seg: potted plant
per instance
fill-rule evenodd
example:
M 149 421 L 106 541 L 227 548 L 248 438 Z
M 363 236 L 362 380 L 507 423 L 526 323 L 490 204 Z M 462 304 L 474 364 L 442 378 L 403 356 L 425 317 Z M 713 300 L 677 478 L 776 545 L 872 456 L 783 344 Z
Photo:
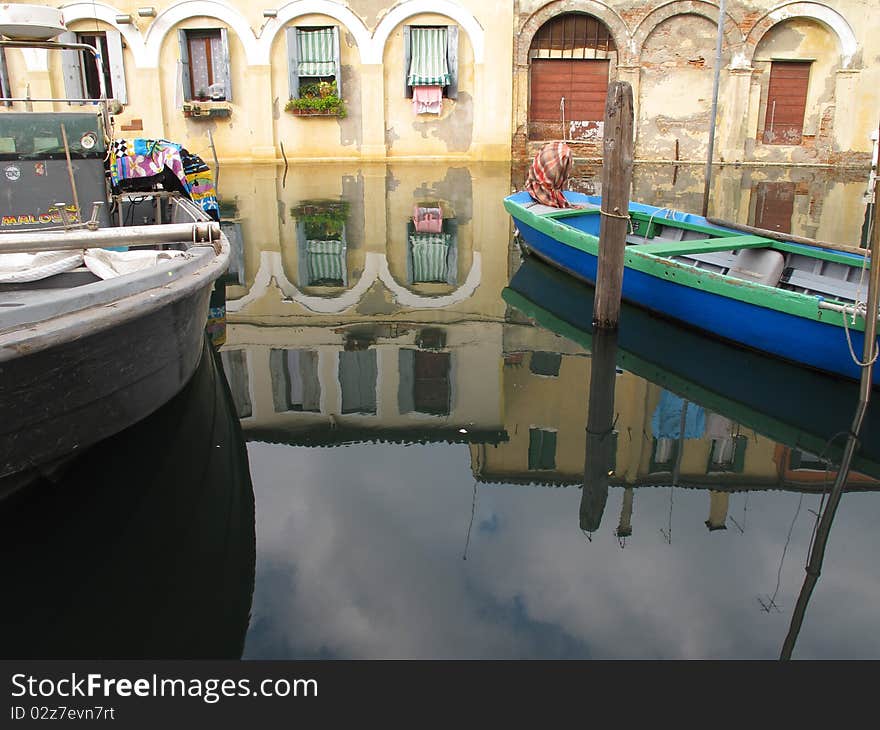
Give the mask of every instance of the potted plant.
M 349 205 L 348 201 L 317 200 L 313 201 L 305 201 L 291 209 L 291 214 L 305 225 L 305 237 L 309 240 L 322 240 L 329 241 L 341 239 L 349 210 Z
M 297 116 L 326 116 L 345 117 L 347 113 L 345 102 L 338 96 L 336 82 L 321 81 L 316 83 L 304 84 L 300 89 L 300 96 L 296 99 L 290 99 L 285 106 L 285 110 Z
M 208 97 L 207 93 L 205 89 L 199 88 L 196 93 L 196 99 L 200 101 L 207 101 Z

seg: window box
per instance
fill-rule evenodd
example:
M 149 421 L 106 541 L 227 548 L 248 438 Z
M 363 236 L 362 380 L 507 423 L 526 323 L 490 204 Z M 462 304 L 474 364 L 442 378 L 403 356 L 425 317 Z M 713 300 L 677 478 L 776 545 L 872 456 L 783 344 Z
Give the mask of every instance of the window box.
M 223 118 L 227 118 L 231 116 L 231 105 L 226 102 L 187 102 L 183 104 L 183 111 L 184 117 L 196 119 Z
M 301 97 L 290 99 L 285 106 L 285 110 L 297 116 L 322 116 L 345 117 L 347 112 L 344 100 L 338 97 L 336 82 L 321 81 L 313 84 L 303 84 L 300 89 Z

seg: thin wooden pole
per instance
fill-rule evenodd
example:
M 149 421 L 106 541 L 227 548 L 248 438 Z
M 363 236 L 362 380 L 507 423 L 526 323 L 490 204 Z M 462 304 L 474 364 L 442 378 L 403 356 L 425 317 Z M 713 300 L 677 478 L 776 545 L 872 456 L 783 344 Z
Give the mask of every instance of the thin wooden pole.
M 744 232 L 778 241 L 797 243 L 850 253 L 865 254 L 866 250 L 859 246 L 833 242 L 826 242 L 782 232 L 751 226 L 713 217 L 706 217 L 707 223 Z
M 624 252 L 629 226 L 628 214 L 631 188 L 633 160 L 633 96 L 631 84 L 619 81 L 610 84 L 606 105 L 604 125 L 601 222 L 593 322 L 595 328 L 616 329 L 618 324 L 622 287 Z
M 726 12 L 725 7 L 725 0 L 719 0 L 719 16 L 717 29 L 715 65 L 714 70 L 712 105 L 711 104 L 709 137 L 705 175 L 702 215 L 707 216 L 710 193 L 715 140 L 720 73 L 722 58 L 723 32 Z
M 868 364 L 862 367 L 860 383 L 860 399 L 857 405 L 837 476 L 826 505 L 821 516 L 806 568 L 806 576 L 798 598 L 789 629 L 779 659 L 790 659 L 803 621 L 809 600 L 820 575 L 832 523 L 849 474 L 851 462 L 858 444 L 858 438 L 871 393 L 872 384 L 873 362 L 876 352 L 878 301 L 880 297 L 880 226 L 875 216 L 871 242 L 871 265 L 865 319 L 863 354 L 863 362 Z M 880 179 L 874 187 L 875 198 L 880 192 Z
M 609 476 L 609 466 L 612 462 L 614 453 L 613 423 L 615 395 L 616 362 L 618 346 L 616 331 L 600 330 L 593 334 L 585 455 L 584 479 L 579 512 L 580 528 L 587 532 L 595 532 L 599 527 L 608 496 Z
M 82 220 L 77 191 L 75 183 L 67 135 L 65 125 L 61 124 L 62 139 L 66 157 L 67 169 L 72 192 L 74 206 L 76 210 L 75 218 L 78 223 Z

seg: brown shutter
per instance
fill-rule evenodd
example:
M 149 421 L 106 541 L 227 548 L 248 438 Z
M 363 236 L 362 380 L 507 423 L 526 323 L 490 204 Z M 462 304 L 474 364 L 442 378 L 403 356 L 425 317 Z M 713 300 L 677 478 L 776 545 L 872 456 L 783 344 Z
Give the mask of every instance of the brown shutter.
M 764 127 L 763 140 L 764 144 L 777 144 L 798 145 L 802 142 L 803 126 L 811 61 L 772 61 L 771 67 Z

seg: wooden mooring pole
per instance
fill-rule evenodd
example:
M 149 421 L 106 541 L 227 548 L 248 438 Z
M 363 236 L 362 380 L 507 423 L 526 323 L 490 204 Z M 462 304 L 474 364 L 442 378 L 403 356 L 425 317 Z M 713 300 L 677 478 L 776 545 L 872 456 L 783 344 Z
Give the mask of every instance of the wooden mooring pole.
M 616 329 L 618 325 L 623 277 L 624 252 L 629 226 L 629 207 L 633 161 L 633 96 L 631 84 L 625 82 L 615 82 L 610 85 L 607 97 L 604 123 L 601 220 L 593 321 L 594 329 Z
M 607 500 L 610 474 L 610 465 L 614 463 L 615 440 L 613 434 L 617 350 L 618 352 L 617 331 L 599 330 L 594 332 L 592 340 L 589 395 L 587 419 L 584 477 L 579 513 L 580 528 L 587 533 L 595 532 L 599 527 Z

